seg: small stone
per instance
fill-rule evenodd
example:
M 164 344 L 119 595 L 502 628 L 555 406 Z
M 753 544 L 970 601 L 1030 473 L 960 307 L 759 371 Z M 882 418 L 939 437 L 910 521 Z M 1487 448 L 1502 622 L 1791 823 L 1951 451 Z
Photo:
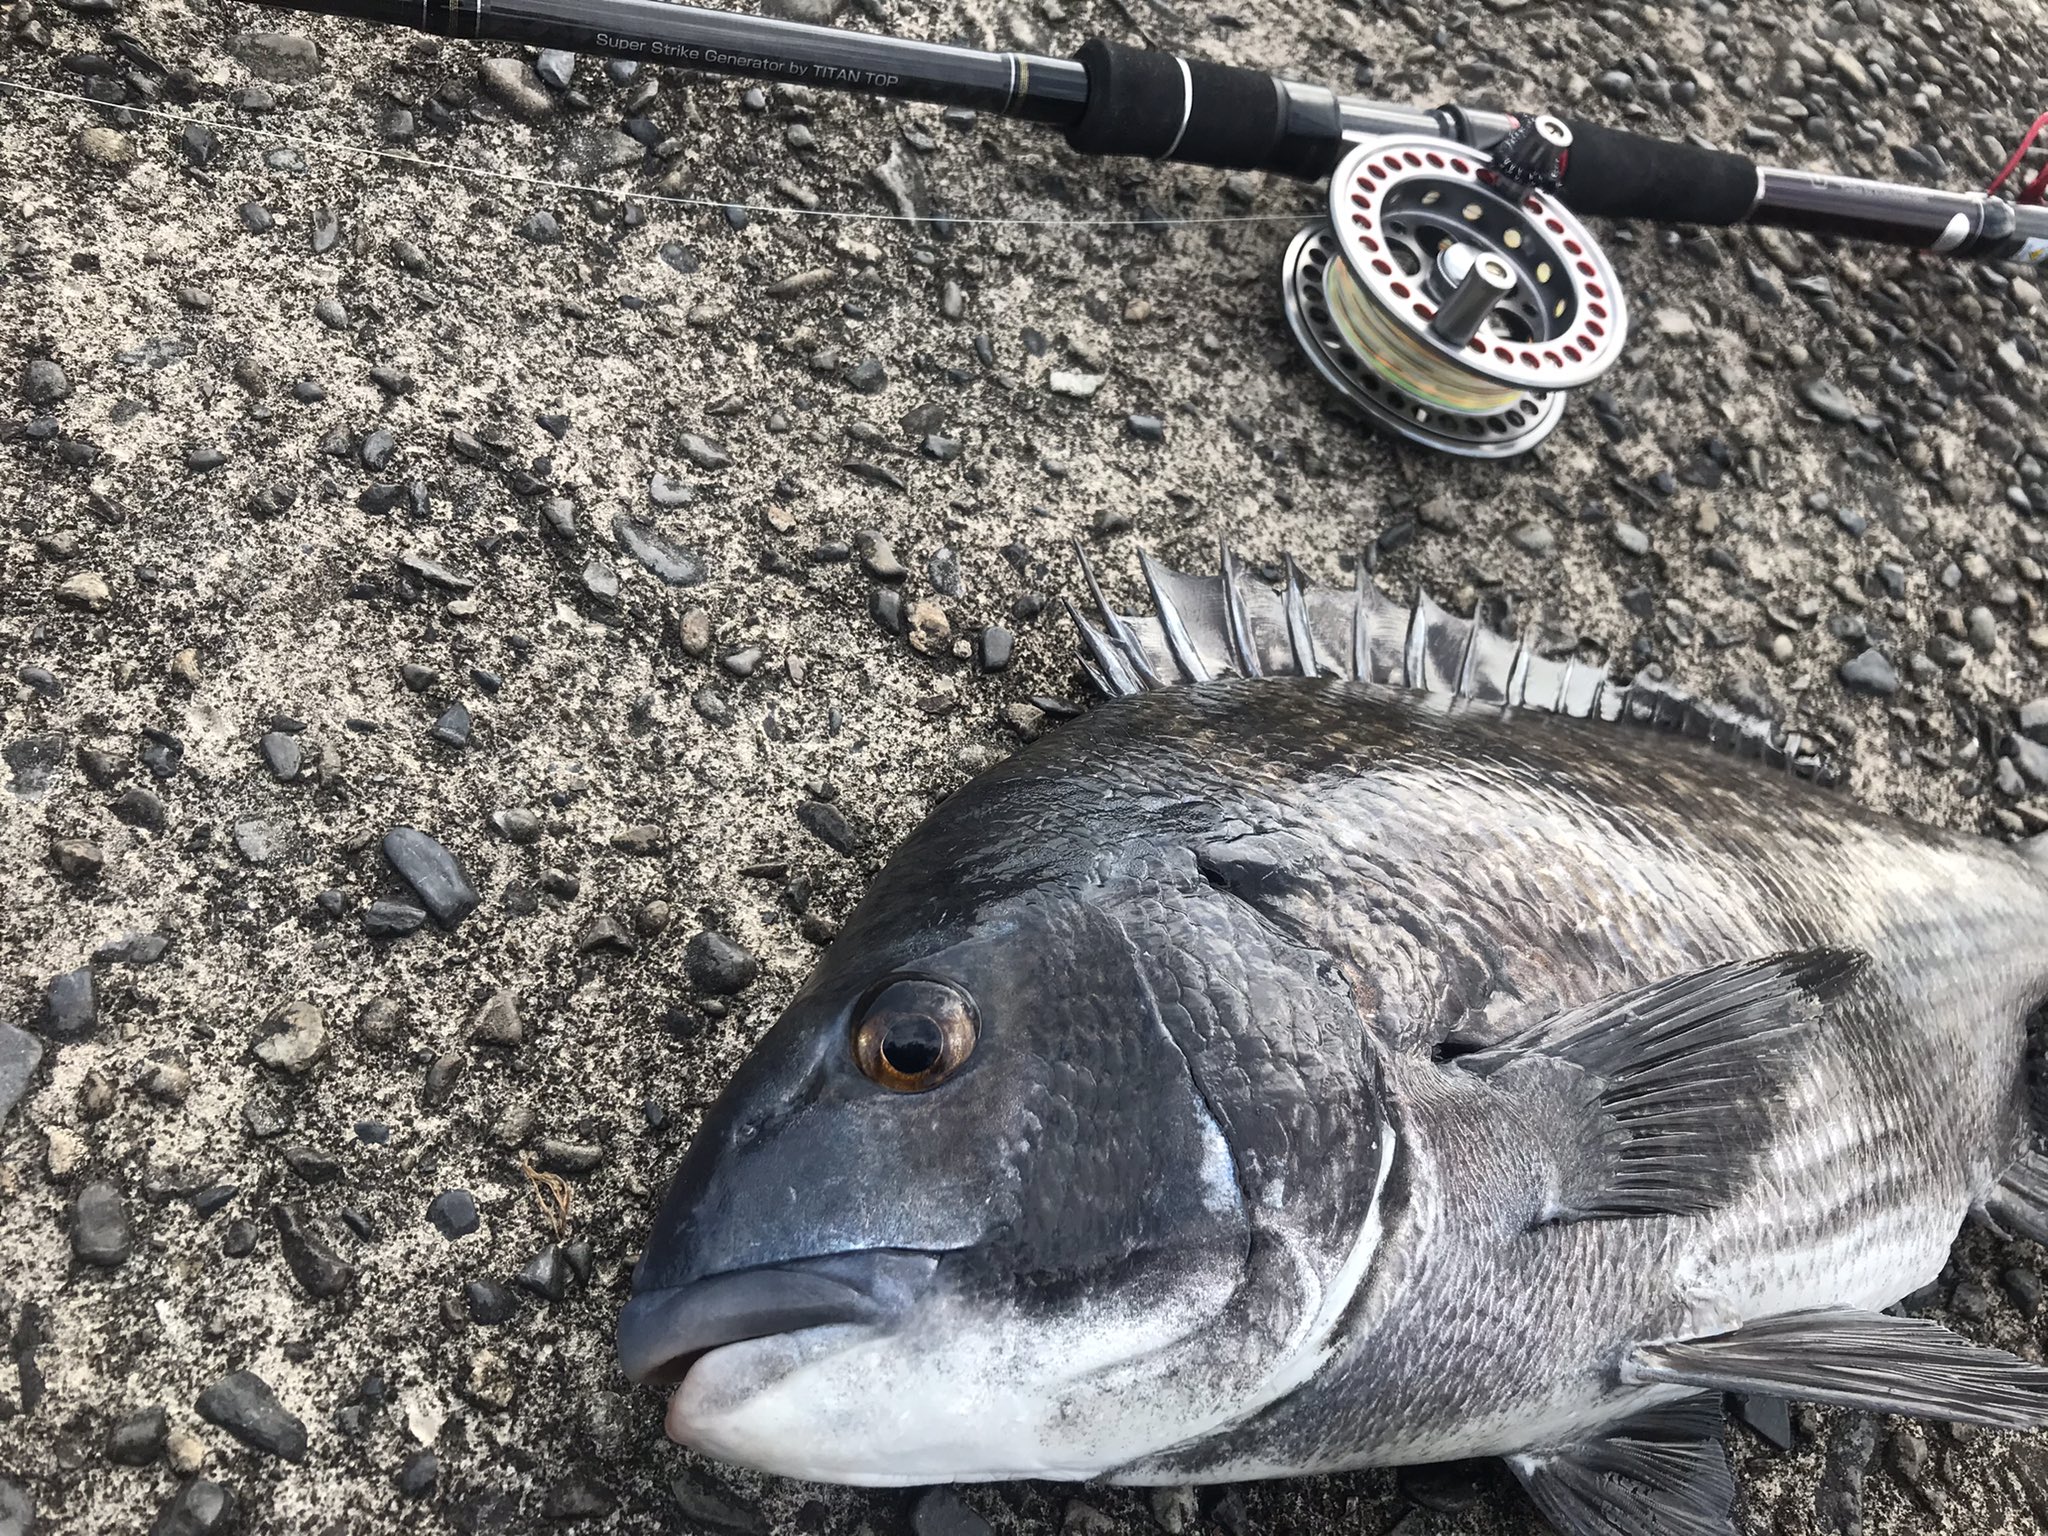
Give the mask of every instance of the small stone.
M 1823 377 L 1810 380 L 1800 386 L 1799 396 L 1824 419 L 1835 424 L 1845 424 L 1854 420 L 1860 412 L 1858 406 L 1833 382 Z
M 88 965 L 54 976 L 46 987 L 37 1026 L 45 1037 L 56 1042 L 72 1042 L 91 1037 L 98 1028 L 96 988 L 92 968 Z
M 148 1536 L 227 1536 L 239 1523 L 239 1503 L 229 1488 L 202 1477 L 195 1477 L 181 1486 L 161 1508 Z M 189 1466 L 180 1467 L 177 1452 L 187 1444 L 198 1445 L 194 1438 L 177 1430 L 170 1439 L 174 1469 L 186 1475 L 196 1471 L 203 1457 L 203 1447 L 189 1459 Z
M 281 731 L 271 731 L 262 736 L 258 743 L 258 749 L 273 777 L 280 782 L 292 782 L 298 777 L 303 765 L 302 751 L 295 737 Z
M 479 82 L 486 93 L 516 115 L 529 120 L 547 117 L 554 111 L 554 100 L 521 59 L 489 58 L 480 62 L 477 67 Z
M 98 844 L 87 839 L 59 838 L 51 842 L 51 859 L 59 871 L 67 877 L 81 882 L 97 879 L 103 872 L 106 861 L 105 851 Z
M 4 1126 L 8 1115 L 25 1094 L 44 1056 L 44 1045 L 35 1036 L 9 1023 L 0 1022 L 0 1126 Z
M 457 858 L 442 843 L 413 827 L 397 826 L 384 837 L 381 850 L 395 871 L 407 882 L 440 926 L 451 931 L 479 905 L 481 898 Z
M 469 744 L 473 727 L 472 714 L 462 702 L 458 701 L 449 705 L 438 718 L 429 732 L 431 738 L 456 749 L 465 749 Z
M 549 1302 L 559 1302 L 566 1294 L 570 1272 L 561 1245 L 550 1244 L 525 1265 L 514 1279 L 520 1287 Z
M 612 835 L 611 846 L 618 851 L 636 855 L 652 855 L 660 853 L 666 846 L 666 834 L 660 826 L 650 823 L 623 826 Z
M 1002 672 L 1010 666 L 1014 649 L 1014 637 L 1009 630 L 1001 626 L 990 625 L 981 630 L 976 646 L 982 671 L 991 673 Z
M 896 556 L 888 539 L 881 533 L 871 530 L 863 530 L 855 535 L 855 548 L 865 572 L 874 580 L 884 582 L 902 581 L 909 573 Z
M 380 899 L 371 903 L 364 911 L 362 925 L 365 933 L 372 938 L 388 938 L 403 937 L 418 931 L 428 920 L 428 914 L 424 909 L 406 902 Z
M 729 467 L 732 461 L 726 445 L 716 440 L 694 434 L 684 433 L 678 439 L 678 449 L 693 465 L 702 470 L 713 472 Z
M 722 935 L 704 930 L 693 937 L 685 948 L 684 966 L 691 983 L 701 992 L 725 995 L 735 994 L 746 989 L 755 979 L 759 971 L 758 961 L 748 950 Z
M 621 591 L 620 579 L 615 568 L 603 558 L 593 556 L 586 564 L 581 575 L 582 585 L 591 598 L 601 606 L 612 607 L 617 605 Z
M 356 1271 L 308 1228 L 296 1210 L 279 1202 L 270 1207 L 271 1218 L 280 1235 L 280 1247 L 288 1267 L 303 1288 L 311 1295 L 322 1298 L 338 1295 L 353 1283 Z
M 631 953 L 635 946 L 631 933 L 613 916 L 601 913 L 595 916 L 576 939 L 577 952 L 587 954 L 601 951 L 613 953 Z
M 31 406 L 45 410 L 56 405 L 70 394 L 71 386 L 63 368 L 53 360 L 37 359 L 26 364 L 21 377 L 20 394 Z
M 283 1408 L 269 1386 L 256 1374 L 247 1370 L 232 1372 L 202 1392 L 194 1405 L 202 1418 L 224 1429 L 248 1447 L 296 1462 L 304 1459 L 308 1438 L 303 1423 Z
M 576 52 L 560 49 L 542 49 L 535 61 L 535 73 L 549 87 L 559 92 L 570 90 L 577 61 Z
M 462 1390 L 469 1399 L 489 1411 L 502 1412 L 511 1406 L 517 1395 L 517 1380 L 503 1358 L 486 1349 L 474 1356 L 464 1377 Z
M 1850 692 L 1874 696 L 1890 696 L 1899 692 L 1900 680 L 1892 662 L 1882 651 L 1872 647 L 1840 665 L 1837 676 Z
M 683 548 L 651 527 L 630 518 L 614 517 L 613 532 L 621 548 L 666 584 L 678 587 L 697 585 L 706 579 L 707 569 L 701 556 Z M 585 587 L 601 602 L 616 603 L 618 590 L 616 573 L 606 568 L 610 578 L 607 583 L 601 574 L 597 588 L 590 586 L 590 569 L 585 572 Z M 601 563 L 593 560 L 593 568 Z
M 518 1313 L 519 1303 L 516 1294 L 506 1285 L 496 1279 L 480 1278 L 465 1282 L 463 1290 L 465 1303 L 471 1320 L 493 1327 L 511 1320 Z
M 950 621 L 942 605 L 928 598 L 921 598 L 911 604 L 907 613 L 909 642 L 914 650 L 927 655 L 936 655 L 947 649 L 951 634 Z
M 104 612 L 111 604 L 111 593 L 104 575 L 94 571 L 85 571 L 77 574 L 60 583 L 55 592 L 56 600 L 62 605 L 92 612 Z
M 543 828 L 540 818 L 530 810 L 522 808 L 508 808 L 492 812 L 489 819 L 493 828 L 509 842 L 520 845 L 532 845 L 542 837 Z
M 133 1234 L 126 1208 L 117 1189 L 110 1183 L 97 1181 L 82 1187 L 73 1207 L 71 1234 L 72 1251 L 81 1261 L 103 1268 L 115 1268 L 126 1262 L 132 1251 Z
M 1159 415 L 1139 413 L 1126 417 L 1126 429 L 1132 437 L 1145 441 L 1163 441 L 1165 434 L 1165 422 Z
M 1169 1536 L 1178 1536 L 1200 1525 L 1200 1513 L 1195 1491 L 1191 1486 L 1181 1485 L 1169 1487 L 1155 1487 L 1149 1490 L 1147 1502 L 1155 1525 Z
M 1541 556 L 1551 553 L 1555 546 L 1555 534 L 1547 524 L 1532 520 L 1518 525 L 1510 534 L 1511 541 L 1519 548 L 1532 555 Z
M 449 1189 L 437 1195 L 429 1205 L 427 1212 L 428 1219 L 444 1238 L 452 1242 L 476 1231 L 480 1223 L 479 1213 L 473 1195 L 465 1189 Z
M 835 806 L 823 801 L 806 801 L 797 806 L 796 816 L 799 823 L 837 852 L 850 855 L 859 848 L 862 840 L 860 834 Z
M 274 1070 L 291 1075 L 304 1075 L 328 1055 L 330 1044 L 323 1011 L 315 1004 L 305 1000 L 293 1000 L 281 1005 L 265 1018 L 253 1046 L 257 1059 Z
M 1055 370 L 1050 373 L 1049 388 L 1053 393 L 1080 400 L 1090 399 L 1102 388 L 1107 376 L 1068 370 Z
M 876 394 L 888 383 L 885 367 L 878 359 L 869 358 L 863 360 L 848 372 L 846 381 L 851 388 L 862 394 Z
M 1610 529 L 1610 535 L 1615 543 L 1628 555 L 1639 557 L 1649 552 L 1651 544 L 1649 536 L 1641 529 L 1625 522 L 1615 522 Z
M 108 1457 L 119 1465 L 145 1466 L 157 1461 L 164 1453 L 169 1429 L 167 1411 L 160 1405 L 146 1408 L 118 1422 L 109 1433 L 106 1446 Z
M 479 1010 L 471 1030 L 471 1038 L 483 1044 L 512 1048 L 522 1044 L 523 1026 L 518 1009 L 516 991 L 506 988 L 493 993 Z

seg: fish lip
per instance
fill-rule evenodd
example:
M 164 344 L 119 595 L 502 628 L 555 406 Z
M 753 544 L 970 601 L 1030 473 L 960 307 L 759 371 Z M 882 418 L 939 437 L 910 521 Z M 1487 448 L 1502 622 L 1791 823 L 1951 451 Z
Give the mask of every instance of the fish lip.
M 900 1317 L 926 1289 L 938 1267 L 939 1255 L 915 1250 L 875 1249 L 829 1254 L 730 1271 L 633 1295 L 620 1314 L 617 1339 L 620 1364 L 629 1379 L 640 1384 L 677 1385 L 703 1355 L 722 1346 L 840 1324 L 884 1325 Z

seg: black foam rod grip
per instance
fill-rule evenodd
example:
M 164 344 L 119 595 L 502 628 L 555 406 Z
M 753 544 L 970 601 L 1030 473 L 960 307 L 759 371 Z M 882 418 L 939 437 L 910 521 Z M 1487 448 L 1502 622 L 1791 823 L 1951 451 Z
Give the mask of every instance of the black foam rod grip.
M 1760 184 L 1756 164 L 1742 156 L 1568 119 L 1573 139 L 1563 170 L 1563 201 L 1576 213 L 1594 217 L 1721 226 L 1743 222 L 1755 205 Z
M 1168 159 L 1229 169 L 1272 169 L 1300 175 L 1308 138 L 1336 140 L 1341 128 L 1333 111 L 1328 122 L 1299 122 L 1279 81 L 1259 71 L 1214 64 L 1161 51 L 1135 49 L 1097 39 L 1084 45 L 1076 58 L 1088 75 L 1088 95 L 1083 115 L 1067 132 L 1069 146 L 1088 154 Z

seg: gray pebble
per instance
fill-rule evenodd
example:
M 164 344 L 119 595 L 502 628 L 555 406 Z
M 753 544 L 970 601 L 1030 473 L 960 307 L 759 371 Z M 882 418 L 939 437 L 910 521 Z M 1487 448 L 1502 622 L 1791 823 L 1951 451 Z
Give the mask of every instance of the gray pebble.
M 427 1210 L 428 1221 L 450 1242 L 477 1231 L 480 1224 L 480 1216 L 473 1196 L 467 1189 L 447 1189 L 434 1198 Z
M 1880 650 L 1872 646 L 1839 666 L 1838 675 L 1844 686 L 1853 693 L 1875 696 L 1890 696 L 1898 692 L 1900 680 L 1892 661 Z
M 536 814 L 524 808 L 509 808 L 491 812 L 490 821 L 494 829 L 512 843 L 526 845 L 539 841 L 543 831 L 542 823 Z
M 4 1125 L 8 1115 L 25 1094 L 45 1053 L 42 1042 L 33 1035 L 9 1023 L 0 1020 L 0 1125 Z
M 1859 413 L 1858 407 L 1835 383 L 1823 377 L 1810 380 L 1800 386 L 1800 398 L 1826 420 L 1838 424 L 1845 424 L 1854 420 Z
M 254 1373 L 246 1370 L 229 1373 L 200 1394 L 195 1405 L 200 1415 L 251 1448 L 295 1462 L 303 1459 L 307 1449 L 307 1436 L 304 1424 L 284 1408 L 266 1382 Z
M 46 988 L 39 1020 L 40 1031 L 51 1040 L 62 1042 L 83 1040 L 97 1031 L 97 1003 L 94 977 L 91 967 L 87 965 L 53 977 Z
M 748 950 L 722 935 L 704 930 L 693 937 L 685 948 L 684 968 L 693 986 L 701 992 L 729 995 L 745 990 L 755 979 L 759 971 L 758 961 Z
M 473 724 L 471 714 L 463 703 L 456 701 L 447 706 L 428 733 L 433 739 L 455 748 L 465 748 L 469 745 Z
M 692 434 L 685 433 L 678 438 L 678 450 L 697 468 L 707 471 L 717 471 L 729 467 L 732 461 L 726 445 L 716 440 Z
M 865 529 L 855 535 L 855 547 L 863 567 L 869 576 L 877 581 L 892 582 L 903 580 L 908 574 L 907 568 L 898 560 L 888 539 L 881 533 Z
M 78 1194 L 72 1213 L 71 1242 L 74 1254 L 83 1262 L 104 1268 L 119 1267 L 131 1256 L 133 1245 L 133 1232 L 125 1205 L 118 1190 L 110 1182 L 96 1181 L 86 1185 Z
M 1651 546 L 1650 538 L 1643 530 L 1625 522 L 1616 522 L 1610 529 L 1612 540 L 1627 554 L 1639 557 L 1647 553 Z
M 122 1465 L 145 1466 L 155 1462 L 163 1453 L 168 1433 L 168 1416 L 163 1406 L 158 1405 L 141 1410 L 118 1422 L 109 1432 L 106 1449 L 110 1460 Z
M 302 751 L 295 737 L 285 732 L 271 731 L 260 738 L 258 748 L 268 769 L 279 782 L 293 782 L 302 770 Z
M 406 902 L 380 899 L 371 903 L 364 911 L 362 925 L 365 933 L 374 938 L 402 937 L 418 931 L 429 920 L 426 910 Z
M 606 607 L 616 606 L 621 590 L 620 579 L 616 570 L 609 562 L 599 557 L 592 557 L 584 567 L 581 578 L 583 587 L 593 600 Z M 615 519 L 615 530 L 620 521 Z
M 184 1483 L 162 1507 L 150 1529 L 149 1536 L 228 1536 L 240 1523 L 240 1503 L 228 1487 L 201 1476 Z
M 521 60 L 512 58 L 489 58 L 479 62 L 477 69 L 479 82 L 487 94 L 516 115 L 529 120 L 544 118 L 554 111 L 554 99 Z
M 307 1294 L 322 1298 L 338 1295 L 350 1287 L 355 1278 L 355 1269 L 343 1260 L 308 1227 L 298 1212 L 279 1202 L 270 1207 L 270 1216 L 280 1235 L 280 1248 L 289 1269 Z
M 862 840 L 859 833 L 835 806 L 823 801 L 808 801 L 799 805 L 796 812 L 797 820 L 822 841 L 842 854 L 850 854 L 857 850 Z
M 567 91 L 571 86 L 578 56 L 572 51 L 557 49 L 542 49 L 535 61 L 535 72 L 546 85 L 557 91 Z
M 386 833 L 381 850 L 394 869 L 409 884 L 442 928 L 453 930 L 482 900 L 459 860 L 446 847 L 427 834 L 409 826 L 399 826 Z
M 681 547 L 651 527 L 630 518 L 614 517 L 613 532 L 621 548 L 668 586 L 685 587 L 703 583 L 707 570 L 700 556 Z M 609 587 L 600 576 L 599 588 L 590 588 L 590 569 L 585 570 L 585 585 L 600 602 L 616 602 L 618 577 L 611 571 Z M 593 560 L 590 567 L 594 568 L 601 563 Z M 608 589 L 612 595 L 608 598 L 602 594 Z
M 253 1051 L 258 1060 L 275 1071 L 295 1076 L 307 1073 L 328 1055 L 330 1043 L 323 1011 L 315 1004 L 306 1000 L 292 1000 L 277 1007 L 262 1021 L 253 1044 Z
M 32 406 L 46 409 L 65 399 L 71 393 L 71 387 L 64 370 L 58 363 L 47 359 L 36 359 L 27 364 L 21 376 L 20 391 L 24 399 Z

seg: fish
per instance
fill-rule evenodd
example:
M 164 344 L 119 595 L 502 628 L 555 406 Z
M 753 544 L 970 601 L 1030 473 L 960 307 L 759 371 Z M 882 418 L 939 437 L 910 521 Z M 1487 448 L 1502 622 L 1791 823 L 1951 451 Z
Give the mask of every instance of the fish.
M 1965 1221 L 2048 1242 L 2048 1111 L 2027 1019 L 2048 995 L 2048 851 L 1900 820 L 1858 806 L 1814 739 L 1447 613 L 1427 596 L 1396 604 L 1362 563 L 1351 591 L 1249 578 L 1226 552 L 1217 576 L 1188 575 L 1141 556 L 1152 616 L 1118 613 L 1082 556 L 1096 617 L 1075 611 L 1085 666 L 1107 698 L 952 793 L 897 848 L 796 995 L 708 1110 L 651 1226 L 618 1327 L 625 1373 L 670 1388 L 667 1434 L 709 1457 L 803 1480 L 882 1486 L 1030 1478 L 1183 1485 L 1500 1457 L 1565 1536 L 1729 1536 L 1735 1491 L 1723 1442 L 1726 1393 L 2012 1429 L 2048 1425 L 2048 1370 L 1889 1307 L 1936 1279 Z

